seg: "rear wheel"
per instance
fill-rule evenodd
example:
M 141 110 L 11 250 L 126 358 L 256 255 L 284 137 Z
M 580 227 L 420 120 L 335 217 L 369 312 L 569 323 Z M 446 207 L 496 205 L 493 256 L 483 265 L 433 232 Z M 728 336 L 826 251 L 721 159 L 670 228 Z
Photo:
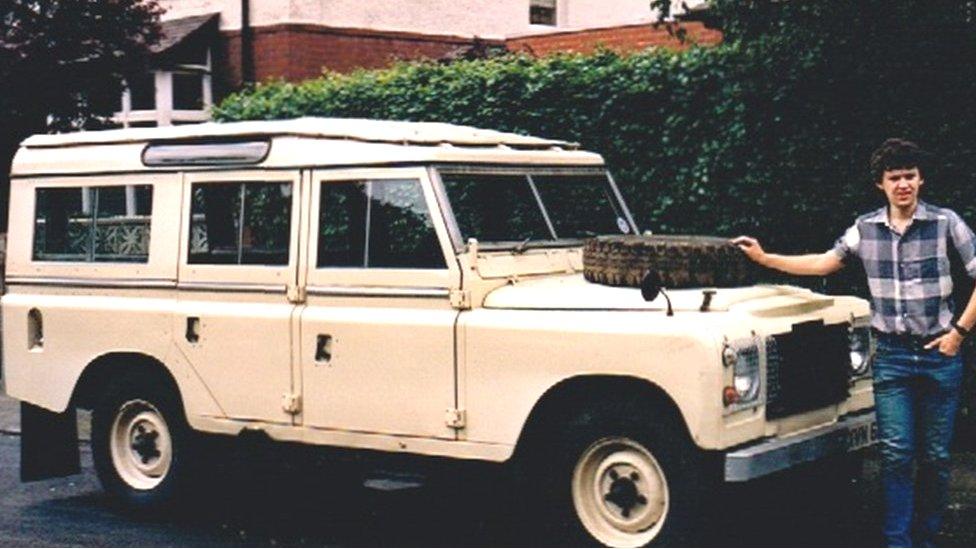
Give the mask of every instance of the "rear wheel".
M 110 429 L 108 445 L 113 468 L 124 483 L 137 490 L 149 490 L 159 485 L 165 479 L 173 460 L 173 442 L 169 427 L 163 415 L 152 403 L 139 399 L 133 399 L 122 403 L 115 416 Z
M 165 388 L 166 384 L 139 376 L 131 375 L 119 380 L 93 412 L 91 444 L 95 469 L 105 490 L 118 501 L 135 510 L 161 509 L 174 501 L 188 486 L 192 449 L 190 429 L 187 425 L 178 396 Z

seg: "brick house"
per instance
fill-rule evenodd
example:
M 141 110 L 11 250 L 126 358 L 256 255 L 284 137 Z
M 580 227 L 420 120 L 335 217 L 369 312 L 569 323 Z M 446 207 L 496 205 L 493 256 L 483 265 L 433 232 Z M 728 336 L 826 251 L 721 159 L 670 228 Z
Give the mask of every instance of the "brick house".
M 391 3 L 374 0 L 160 0 L 167 11 L 162 20 L 163 39 L 155 48 L 154 70 L 131 83 L 123 95 L 116 121 L 125 126 L 180 124 L 207 120 L 210 104 L 246 83 L 275 79 L 297 81 L 315 77 L 326 71 L 346 72 L 359 68 L 382 68 L 397 60 L 458 58 L 493 49 L 544 55 L 559 51 L 588 52 L 601 45 L 626 52 L 653 46 L 683 47 L 665 28 L 656 28 L 648 0 L 397 0 Z M 720 32 L 690 19 L 681 23 L 691 41 L 710 45 L 722 41 Z M 706 0 L 695 0 L 685 4 L 702 7 Z

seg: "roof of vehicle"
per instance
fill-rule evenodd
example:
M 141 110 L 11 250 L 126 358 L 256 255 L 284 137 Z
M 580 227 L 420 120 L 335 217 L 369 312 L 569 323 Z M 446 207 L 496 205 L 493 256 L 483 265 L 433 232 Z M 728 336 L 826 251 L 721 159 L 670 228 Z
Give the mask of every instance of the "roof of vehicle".
M 577 150 L 578 144 L 562 141 L 437 122 L 415 122 L 341 118 L 325 118 L 305 117 L 290 120 L 252 121 L 229 123 L 208 123 L 163 127 L 119 129 L 58 134 L 36 134 L 22 142 L 25 147 L 59 147 L 92 144 L 181 141 L 208 138 L 297 136 L 313 138 L 338 139 L 405 144 L 421 144 L 425 145 L 447 143 L 455 145 L 498 145 L 538 147 L 558 147 Z
M 300 118 L 290 120 L 192 124 L 168 127 L 119 129 L 33 136 L 23 141 L 13 164 L 12 175 L 67 174 L 140 171 L 153 170 L 143 164 L 143 151 L 148 146 L 156 144 L 185 144 L 256 140 L 271 140 L 272 146 L 267 157 L 249 166 L 265 168 L 284 168 L 300 166 L 341 166 L 420 162 L 464 162 L 595 165 L 604 163 L 599 155 L 579 150 L 578 144 L 569 142 L 437 122 L 413 122 L 336 118 Z M 208 167 L 197 164 L 192 169 L 204 169 Z M 286 141 L 288 146 L 275 146 Z

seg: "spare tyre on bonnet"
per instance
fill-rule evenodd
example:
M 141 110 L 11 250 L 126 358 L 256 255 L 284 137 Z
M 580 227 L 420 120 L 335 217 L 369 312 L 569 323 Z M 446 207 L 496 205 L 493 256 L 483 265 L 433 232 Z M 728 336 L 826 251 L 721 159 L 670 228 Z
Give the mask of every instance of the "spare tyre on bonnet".
M 726 238 L 688 235 L 625 235 L 621 236 L 598 236 L 586 242 L 583 253 L 584 276 L 588 281 L 614 286 L 639 287 L 644 277 L 649 273 L 655 274 L 660 284 L 667 288 L 715 287 L 720 288 L 752 285 L 756 283 L 760 269 Z

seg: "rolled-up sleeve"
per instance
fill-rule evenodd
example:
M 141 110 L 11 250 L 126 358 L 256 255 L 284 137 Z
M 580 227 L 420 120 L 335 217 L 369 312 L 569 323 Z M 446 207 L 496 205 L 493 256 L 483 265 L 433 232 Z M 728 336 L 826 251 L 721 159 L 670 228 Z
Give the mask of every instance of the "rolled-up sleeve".
M 857 257 L 861 239 L 860 231 L 856 222 L 855 224 L 848 228 L 841 237 L 837 239 L 831 251 L 837 255 L 842 262 L 847 263 L 848 258 Z
M 967 272 L 970 277 L 976 279 L 976 236 L 970 228 L 960 216 L 954 212 L 950 212 L 949 217 L 949 234 Z

